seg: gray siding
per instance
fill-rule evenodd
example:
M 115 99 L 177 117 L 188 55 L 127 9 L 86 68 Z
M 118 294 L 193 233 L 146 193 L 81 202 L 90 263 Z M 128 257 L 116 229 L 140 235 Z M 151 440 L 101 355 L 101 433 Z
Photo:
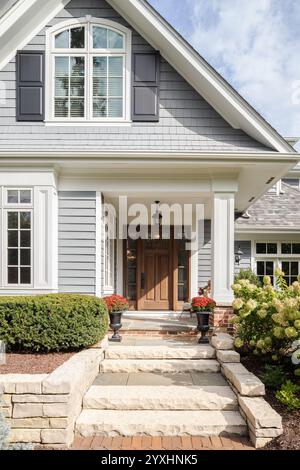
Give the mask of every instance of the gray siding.
M 211 254 L 212 250 L 211 235 L 211 221 L 207 219 L 204 223 L 204 246 L 199 249 L 199 253 L 198 276 L 198 283 L 199 287 L 205 287 L 211 279 Z
M 59 292 L 64 293 L 95 294 L 96 290 L 95 282 L 96 280 L 96 193 L 92 192 L 59 192 L 59 205 L 58 236 L 59 240 L 58 269 Z
M 47 149 L 70 150 L 120 150 L 127 151 L 136 150 L 193 151 L 245 151 L 252 152 L 269 150 L 248 136 L 241 130 L 233 129 L 165 60 L 161 57 L 160 84 L 160 120 L 156 123 L 135 123 L 130 127 L 101 127 L 100 132 L 97 127 L 90 126 L 86 127 L 47 127 L 42 123 L 16 123 L 16 87 L 15 78 L 16 60 L 12 60 L 0 73 L 0 80 L 4 81 L 7 91 L 7 98 L 6 103 L 0 107 L 0 150 L 8 149 L 13 150 L 43 150 Z M 49 23 L 49 27 L 66 19 L 82 17 L 89 15 L 100 18 L 107 18 L 121 23 L 130 27 L 110 6 L 105 0 L 73 0 Z M 154 49 L 131 27 L 133 34 L 133 51 L 150 51 Z M 45 50 L 45 30 L 42 30 L 25 48 L 25 50 Z
M 235 244 L 235 252 L 236 254 L 240 247 L 241 251 L 243 251 L 243 256 L 242 254 L 241 260 L 239 264 L 235 263 L 235 276 L 239 273 L 241 269 L 247 270 L 247 269 L 251 268 L 251 242 L 249 241 L 236 241 Z

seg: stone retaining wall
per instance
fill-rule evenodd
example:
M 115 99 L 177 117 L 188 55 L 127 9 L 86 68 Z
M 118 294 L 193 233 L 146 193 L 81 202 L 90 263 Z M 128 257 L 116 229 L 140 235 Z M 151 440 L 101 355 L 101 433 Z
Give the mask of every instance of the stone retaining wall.
M 37 375 L 17 374 L 10 374 L 0 375 L 0 394 L 3 393 L 1 409 L 11 428 L 10 442 L 31 443 L 54 447 L 70 446 L 73 442 L 75 422 L 81 412 L 83 396 L 94 381 L 99 372 L 99 366 L 104 357 L 104 351 L 107 346 L 107 338 L 99 346 L 83 351 L 75 355 L 50 374 Z
M 228 381 L 231 387 L 236 394 L 238 398 L 240 412 L 248 426 L 251 441 L 256 448 L 262 448 L 276 437 L 280 436 L 283 432 L 281 416 L 264 400 L 265 390 L 264 384 L 253 374 L 248 371 L 240 362 L 240 355 L 234 351 L 234 340 L 232 336 L 220 333 L 212 337 L 211 341 L 212 345 L 217 351 L 217 358 L 221 365 L 221 371 Z

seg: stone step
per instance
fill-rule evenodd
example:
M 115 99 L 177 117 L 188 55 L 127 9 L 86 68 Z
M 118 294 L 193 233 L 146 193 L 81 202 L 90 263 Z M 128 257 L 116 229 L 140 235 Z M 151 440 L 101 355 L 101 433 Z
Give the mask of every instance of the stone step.
M 183 360 L 177 360 L 173 359 L 167 360 L 148 360 L 128 359 L 124 360 L 106 359 L 100 364 L 100 372 L 121 373 L 153 372 L 160 373 L 176 373 L 197 371 L 200 372 L 220 372 L 220 365 L 216 360 L 206 359 L 193 360 L 189 359 Z
M 196 345 L 178 346 L 178 344 L 175 346 L 154 346 L 150 345 L 142 346 L 119 346 L 109 347 L 105 354 L 106 359 L 214 359 L 216 355 L 215 349 L 208 345 Z
M 238 410 L 238 402 L 236 396 L 229 386 L 204 386 L 202 387 L 190 386 L 108 386 L 104 387 L 96 386 L 92 386 L 86 394 L 83 400 L 83 409 L 114 410 L 229 410 Z
M 238 411 L 159 411 L 155 410 L 149 411 L 137 411 L 83 410 L 78 419 L 76 425 L 76 431 L 84 437 L 99 435 L 103 436 L 112 437 L 117 435 L 126 436 L 146 435 L 153 436 L 165 435 L 166 436 L 180 436 L 184 435 L 197 436 L 239 435 L 245 436 L 248 435 L 247 425 Z

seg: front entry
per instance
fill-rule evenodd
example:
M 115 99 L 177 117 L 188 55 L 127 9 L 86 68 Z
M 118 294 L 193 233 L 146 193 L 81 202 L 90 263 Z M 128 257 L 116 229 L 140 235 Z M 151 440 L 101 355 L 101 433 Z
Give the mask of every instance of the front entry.
M 172 241 L 159 239 L 160 240 L 142 240 L 141 243 L 142 247 L 141 258 L 141 297 L 139 303 L 140 310 L 170 310 L 172 307 L 171 303 L 172 293 L 172 267 L 171 263 L 172 255 Z
M 172 310 L 176 311 L 181 309 L 184 302 L 189 301 L 190 279 L 190 252 L 186 250 L 186 242 L 183 240 L 174 240 L 173 229 L 171 239 L 163 239 L 162 237 L 136 240 L 129 239 L 124 242 L 124 292 L 129 301 L 131 309 L 140 311 L 145 310 L 167 311 Z

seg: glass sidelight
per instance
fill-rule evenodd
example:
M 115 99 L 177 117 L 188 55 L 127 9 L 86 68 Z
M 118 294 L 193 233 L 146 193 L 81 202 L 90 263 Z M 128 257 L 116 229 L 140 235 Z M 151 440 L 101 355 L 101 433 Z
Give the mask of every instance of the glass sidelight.
M 131 301 L 136 301 L 137 293 L 137 241 L 129 239 L 126 242 L 126 246 L 127 268 L 127 284 L 128 288 L 127 291 L 128 299 Z
M 178 302 L 184 302 L 188 301 L 189 297 L 189 253 L 186 249 L 186 240 L 176 240 L 177 246 L 178 270 Z

